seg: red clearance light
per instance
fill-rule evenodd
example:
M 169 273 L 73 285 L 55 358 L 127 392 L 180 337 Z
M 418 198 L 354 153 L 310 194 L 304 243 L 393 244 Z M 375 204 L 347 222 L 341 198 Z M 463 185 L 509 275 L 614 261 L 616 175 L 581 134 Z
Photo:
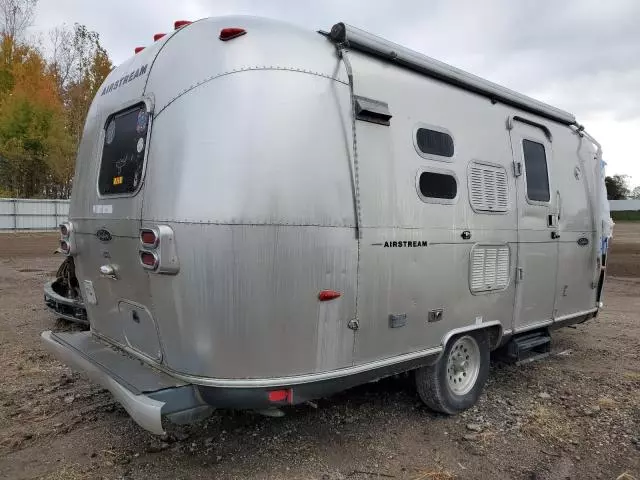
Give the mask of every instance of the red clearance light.
M 140 254 L 140 259 L 142 264 L 146 267 L 150 269 L 154 269 L 157 267 L 158 261 L 156 255 L 151 252 L 145 251 L 141 251 Z
M 319 293 L 318 298 L 321 301 L 327 301 L 332 300 L 341 296 L 341 293 L 337 291 L 333 290 L 324 290 Z
M 246 30 L 241 28 L 233 27 L 225 28 L 220 31 L 219 39 L 223 41 L 227 41 L 229 40 L 246 34 Z
M 174 22 L 174 29 L 176 30 L 184 26 L 191 24 L 193 22 L 186 20 L 178 20 Z
M 165 36 L 166 36 L 166 33 L 155 33 L 153 37 L 154 41 L 156 41 L 160 39 Z
M 293 392 L 292 388 L 287 390 L 280 390 L 272 391 L 268 392 L 268 398 L 270 402 L 287 402 L 292 403 L 293 399 Z
M 143 50 L 144 50 L 145 47 L 137 47 L 134 49 L 135 53 L 136 54 L 137 54 Z
M 141 230 L 140 233 L 140 240 L 141 242 L 144 246 L 155 247 L 157 246 L 157 241 L 158 239 L 155 232 L 152 230 Z

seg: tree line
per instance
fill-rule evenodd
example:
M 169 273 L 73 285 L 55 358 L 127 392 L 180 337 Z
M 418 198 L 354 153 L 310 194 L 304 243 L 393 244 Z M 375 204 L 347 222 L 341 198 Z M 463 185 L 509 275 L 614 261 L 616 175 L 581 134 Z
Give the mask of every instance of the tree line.
M 0 0 L 0 197 L 45 198 L 68 198 L 70 194 L 76 154 L 86 115 L 94 95 L 113 67 L 106 50 L 100 44 L 99 35 L 80 24 L 59 26 L 49 32 L 45 41 L 27 37 L 27 31 L 33 22 L 38 0 Z
M 614 175 L 605 177 L 605 183 L 607 191 L 607 196 L 609 200 L 637 199 L 640 200 L 640 186 L 635 187 L 632 191 L 629 187 L 627 175 Z

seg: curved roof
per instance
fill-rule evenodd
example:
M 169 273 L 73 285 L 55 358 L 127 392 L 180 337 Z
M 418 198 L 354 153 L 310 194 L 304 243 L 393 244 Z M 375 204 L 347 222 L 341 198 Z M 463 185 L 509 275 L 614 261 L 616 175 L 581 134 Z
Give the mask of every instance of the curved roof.
M 494 101 L 498 101 L 564 124 L 573 125 L 577 123 L 574 115 L 464 71 L 407 48 L 386 40 L 370 33 L 344 23 L 336 23 L 328 35 L 331 40 L 340 45 L 368 53 L 445 82 L 487 97 Z

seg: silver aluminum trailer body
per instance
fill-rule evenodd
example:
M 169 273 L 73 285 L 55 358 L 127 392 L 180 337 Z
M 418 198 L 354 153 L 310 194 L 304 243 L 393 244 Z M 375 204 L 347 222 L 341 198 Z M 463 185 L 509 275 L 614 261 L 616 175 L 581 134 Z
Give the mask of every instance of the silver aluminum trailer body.
M 319 34 L 274 21 L 250 17 L 206 18 L 174 31 L 119 66 L 108 77 L 90 108 L 78 155 L 67 238 L 91 323 L 91 332 L 72 334 L 43 333 L 44 342 L 56 355 L 110 389 L 139 424 L 159 434 L 162 416 L 188 422 L 219 406 L 255 408 L 299 402 L 390 374 L 445 363 L 451 379 L 485 375 L 449 352 L 493 348 L 525 332 L 581 321 L 597 313 L 600 277 L 599 149 L 575 122 L 573 116 L 340 23 L 328 34 Z M 242 27 L 247 33 L 225 42 L 218 37 L 225 27 Z

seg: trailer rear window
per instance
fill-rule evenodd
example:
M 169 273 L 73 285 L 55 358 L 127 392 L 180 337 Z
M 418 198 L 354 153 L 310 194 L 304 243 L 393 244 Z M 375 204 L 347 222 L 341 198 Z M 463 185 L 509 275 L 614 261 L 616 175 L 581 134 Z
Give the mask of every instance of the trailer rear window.
M 105 127 L 103 148 L 98 183 L 99 193 L 103 195 L 126 194 L 131 194 L 137 191 L 142 181 L 149 119 L 149 115 L 144 104 L 140 104 L 114 115 L 107 122 Z
M 524 138 L 523 143 L 523 150 L 525 169 L 527 192 L 528 199 L 532 201 L 549 202 L 550 198 L 549 184 L 547 164 L 544 145 Z

